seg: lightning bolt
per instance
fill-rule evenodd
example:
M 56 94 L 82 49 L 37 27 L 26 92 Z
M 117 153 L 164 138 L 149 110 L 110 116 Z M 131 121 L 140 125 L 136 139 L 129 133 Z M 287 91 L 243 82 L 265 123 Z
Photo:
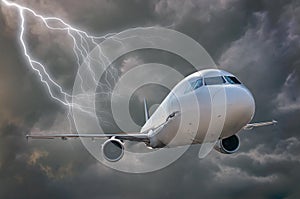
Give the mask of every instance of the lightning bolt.
M 81 107 L 77 104 L 73 104 L 71 101 L 74 96 L 66 92 L 59 83 L 56 82 L 47 71 L 47 67 L 42 63 L 33 58 L 29 51 L 24 34 L 26 31 L 26 14 L 30 14 L 41 21 L 48 29 L 58 31 L 62 31 L 66 32 L 73 42 L 73 51 L 77 62 L 78 68 L 84 60 L 87 64 L 87 70 L 90 70 L 93 81 L 99 86 L 99 82 L 96 82 L 96 79 L 94 71 L 91 68 L 90 62 L 92 58 L 89 55 L 90 50 L 97 46 L 99 53 L 99 59 L 96 61 L 102 64 L 106 62 L 104 61 L 108 61 L 107 57 L 103 54 L 101 49 L 99 45 L 98 46 L 99 42 L 103 41 L 115 35 L 117 33 L 110 33 L 103 36 L 93 36 L 86 32 L 70 25 L 60 18 L 54 17 L 46 17 L 41 15 L 37 13 L 33 10 L 29 8 L 10 1 L 4 0 L 0 0 L 4 5 L 15 8 L 18 12 L 20 17 L 20 27 L 19 40 L 25 57 L 30 67 L 38 76 L 40 80 L 46 88 L 52 99 L 53 99 L 69 109 L 68 116 L 69 120 L 71 108 L 77 108 L 86 113 L 89 108 L 92 109 L 95 107 Z M 50 24 L 54 22 L 59 25 L 55 26 Z M 101 85 L 106 87 L 108 85 Z M 114 75 L 111 75 L 114 79 Z
M 111 33 L 101 36 L 94 36 L 67 23 L 63 20 L 61 18 L 49 16 L 44 16 L 27 7 L 8 0 L 0 0 L 3 5 L 17 10 L 20 18 L 20 24 L 19 41 L 26 60 L 31 70 L 35 72 L 53 100 L 59 103 L 68 109 L 68 117 L 70 125 L 70 133 L 73 119 L 71 116 L 72 110 L 76 109 L 86 114 L 93 116 L 96 111 L 94 106 L 89 107 L 85 107 L 81 104 L 74 103 L 75 99 L 89 99 L 96 96 L 94 95 L 109 96 L 112 94 L 114 85 L 119 77 L 116 68 L 112 67 L 103 73 L 103 79 L 99 82 L 92 65 L 92 61 L 96 62 L 100 66 L 107 66 L 111 63 L 108 57 L 104 53 L 101 48 L 100 43 L 108 39 L 115 41 L 123 47 L 123 39 L 126 39 L 138 37 L 144 41 L 150 43 L 149 37 L 145 36 L 141 37 L 137 35 L 132 35 L 125 38 L 119 38 L 117 33 Z M 27 14 L 41 21 L 47 29 L 54 31 L 67 33 L 67 35 L 71 40 L 73 44 L 72 48 L 78 69 L 78 77 L 84 82 L 81 76 L 82 75 L 80 69 L 87 71 L 90 77 L 84 77 L 91 79 L 94 84 L 98 86 L 97 93 L 90 94 L 86 94 L 84 87 L 81 83 L 81 89 L 82 93 L 74 95 L 68 93 L 51 75 L 47 70 L 47 66 L 36 59 L 34 57 L 30 52 L 25 36 L 26 30 Z M 97 47 L 97 57 L 94 55 L 90 55 L 91 50 Z M 102 118 L 98 115 L 102 123 L 111 125 L 111 123 Z M 108 114 L 105 111 L 97 110 L 97 113 L 101 113 Z M 80 68 L 83 62 L 85 68 Z M 145 27 L 143 29 L 153 28 L 151 27 Z
M 80 66 L 80 60 L 84 59 L 85 57 L 89 58 L 88 54 L 90 49 L 89 46 L 85 47 L 88 43 L 89 39 L 95 46 L 99 46 L 96 40 L 101 40 L 106 39 L 111 36 L 116 34 L 114 33 L 110 33 L 104 36 L 98 37 L 90 35 L 86 32 L 73 27 L 65 22 L 61 19 L 56 17 L 45 17 L 37 13 L 31 9 L 27 7 L 22 6 L 16 3 L 5 0 L 1 0 L 6 6 L 13 7 L 17 9 L 19 13 L 21 19 L 19 39 L 25 56 L 31 69 L 37 73 L 40 78 L 40 81 L 46 86 L 49 93 L 51 97 L 62 104 L 66 106 L 74 106 L 70 103 L 68 98 L 72 97 L 70 94 L 66 93 L 60 85 L 51 77 L 47 71 L 45 66 L 40 62 L 32 58 L 33 56 L 29 53 L 24 36 L 25 30 L 25 13 L 27 12 L 31 14 L 42 21 L 46 27 L 52 30 L 66 31 L 73 41 L 73 51 L 77 59 L 78 66 Z M 63 99 L 57 96 L 53 92 L 54 88 L 58 89 L 60 93 L 63 97 Z M 50 22 L 54 22 L 52 21 L 60 23 L 62 27 L 54 27 L 50 25 Z M 100 61 L 103 62 L 102 58 L 100 56 Z M 95 80 L 95 77 L 92 78 Z M 79 39 L 75 38 L 79 37 Z

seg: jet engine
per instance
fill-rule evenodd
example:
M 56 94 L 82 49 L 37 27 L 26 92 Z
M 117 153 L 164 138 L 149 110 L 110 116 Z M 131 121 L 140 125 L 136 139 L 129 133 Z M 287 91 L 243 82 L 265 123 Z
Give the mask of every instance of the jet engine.
M 232 135 L 232 136 L 222 139 L 220 139 L 217 143 L 214 148 L 218 151 L 224 154 L 231 154 L 236 152 L 239 148 L 240 144 L 239 137 L 236 135 Z
M 102 152 L 106 160 L 110 162 L 114 162 L 118 161 L 123 157 L 124 153 L 124 144 L 120 140 L 113 138 L 111 138 L 104 142 L 102 146 Z

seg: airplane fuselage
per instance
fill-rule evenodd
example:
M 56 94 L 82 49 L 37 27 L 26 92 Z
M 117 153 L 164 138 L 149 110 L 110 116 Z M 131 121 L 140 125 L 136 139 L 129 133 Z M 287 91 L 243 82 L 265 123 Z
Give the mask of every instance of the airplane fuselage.
M 277 124 L 277 121 L 253 123 L 249 123 L 253 118 L 255 110 L 255 103 L 251 92 L 233 75 L 223 70 L 211 69 L 196 72 L 185 78 L 174 87 L 149 119 L 146 101 L 144 101 L 146 122 L 139 133 L 119 133 L 105 134 L 101 133 L 62 134 L 44 134 L 26 135 L 27 138 L 40 139 L 49 139 L 60 138 L 64 140 L 71 138 L 91 138 L 90 146 L 98 149 L 98 143 L 93 142 L 94 139 L 107 139 L 101 146 L 102 156 L 109 162 L 115 162 L 121 160 L 124 154 L 126 154 L 124 141 L 131 141 L 142 142 L 151 148 L 163 148 L 184 146 L 188 146 L 192 144 L 201 144 L 199 152 L 199 158 L 204 158 L 213 148 L 223 154 L 231 154 L 237 152 L 240 145 L 239 137 L 235 134 L 242 130 L 251 130 L 252 128 Z
M 204 142 L 213 142 L 219 139 L 228 137 L 237 133 L 246 125 L 250 122 L 253 117 L 255 110 L 255 104 L 254 99 L 250 91 L 233 75 L 225 71 L 213 69 L 209 69 L 196 72 L 190 75 L 177 84 L 152 115 L 142 128 L 140 132 L 148 132 L 150 140 L 149 146 L 154 148 L 161 147 L 173 147 L 194 144 L 201 144 Z

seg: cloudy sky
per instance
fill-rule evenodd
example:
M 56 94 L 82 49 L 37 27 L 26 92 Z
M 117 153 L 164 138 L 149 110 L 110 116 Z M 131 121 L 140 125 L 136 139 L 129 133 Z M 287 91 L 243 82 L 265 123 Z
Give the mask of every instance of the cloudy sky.
M 159 171 L 146 174 L 126 174 L 108 168 L 95 160 L 78 140 L 62 141 L 36 141 L 26 142 L 25 133 L 39 126 L 45 130 L 53 129 L 66 130 L 65 111 L 61 105 L 51 100 L 43 85 L 39 81 L 36 74 L 30 70 L 18 43 L 19 19 L 15 10 L 0 4 L 0 163 L 0 198 L 121 198 L 234 198 L 299 198 L 300 162 L 300 32 L 300 2 L 296 0 L 177 0 L 113 0 L 60 1 L 34 0 L 21 0 L 17 3 L 25 5 L 43 14 L 61 17 L 75 26 L 98 35 L 103 35 L 110 32 L 117 32 L 130 28 L 142 26 L 168 26 L 189 36 L 200 43 L 205 48 L 220 67 L 237 75 L 252 92 L 256 100 L 256 110 L 255 121 L 277 119 L 279 123 L 276 127 L 268 127 L 240 134 L 241 146 L 238 153 L 231 155 L 223 155 L 214 151 L 202 161 L 197 158 L 197 148 L 192 148 L 173 164 Z M 74 65 L 74 60 L 69 49 L 69 41 L 64 34 L 49 32 L 37 21 L 29 17 L 29 29 L 26 34 L 31 52 L 48 66 L 51 73 L 67 90 L 71 89 L 77 69 Z M 132 56 L 128 56 L 122 63 L 126 65 L 131 62 L 139 63 L 139 55 L 136 51 Z M 157 92 L 156 99 L 162 99 L 163 92 Z M 180 70 L 190 72 L 183 64 Z M 135 110 L 142 115 L 142 110 Z M 143 57 L 152 56 L 146 53 Z

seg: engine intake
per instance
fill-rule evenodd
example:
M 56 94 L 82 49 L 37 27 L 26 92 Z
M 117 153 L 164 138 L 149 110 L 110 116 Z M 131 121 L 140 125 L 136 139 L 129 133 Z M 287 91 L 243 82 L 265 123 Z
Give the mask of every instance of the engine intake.
M 114 162 L 118 161 L 123 157 L 124 153 L 124 145 L 120 140 L 112 138 L 104 142 L 102 146 L 102 151 L 104 156 L 106 160 L 110 162 Z
M 232 135 L 232 136 L 222 139 L 218 141 L 214 148 L 218 151 L 224 154 L 231 154 L 236 152 L 239 148 L 240 144 L 239 137 L 236 135 Z

